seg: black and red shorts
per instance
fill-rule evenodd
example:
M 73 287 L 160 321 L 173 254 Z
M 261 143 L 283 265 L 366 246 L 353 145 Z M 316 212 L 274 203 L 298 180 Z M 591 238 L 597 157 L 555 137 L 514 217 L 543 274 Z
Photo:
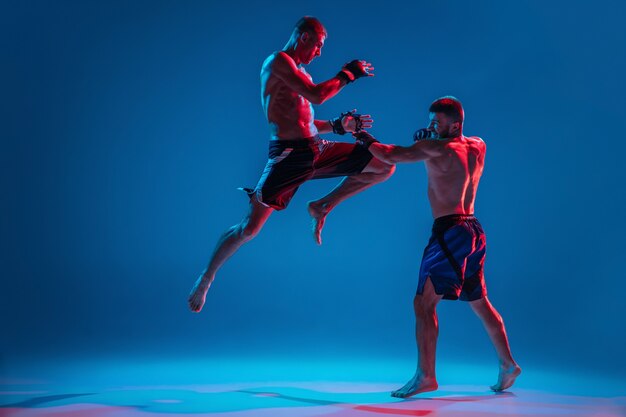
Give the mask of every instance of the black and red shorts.
M 263 173 L 254 191 L 253 197 L 266 206 L 279 210 L 286 208 L 289 202 L 301 184 L 308 180 L 355 175 L 360 173 L 373 157 L 364 146 L 357 144 L 323 140 L 318 136 L 310 138 L 285 140 L 271 140 L 269 146 L 269 158 Z

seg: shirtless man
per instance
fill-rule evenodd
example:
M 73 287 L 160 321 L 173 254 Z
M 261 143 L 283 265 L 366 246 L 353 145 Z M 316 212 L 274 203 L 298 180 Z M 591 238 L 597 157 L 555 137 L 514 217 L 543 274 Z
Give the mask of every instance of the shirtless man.
M 269 160 L 255 189 L 247 191 L 250 198 L 249 211 L 240 223 L 227 230 L 220 238 L 206 269 L 196 281 L 188 298 L 189 309 L 198 313 L 204 305 L 207 292 L 218 270 L 226 260 L 236 252 L 240 246 L 255 237 L 274 210 L 284 210 L 300 185 L 310 179 L 337 177 L 346 177 L 329 194 L 318 200 L 308 202 L 308 210 L 312 218 L 313 235 L 317 243 L 321 245 L 321 232 L 327 215 L 341 201 L 391 176 L 395 167 L 374 158 L 362 144 L 334 142 L 321 139 L 318 134 L 332 132 L 341 134 L 371 127 L 372 120 L 367 116 L 360 116 L 349 112 L 333 120 L 315 120 L 312 104 L 320 104 L 336 95 L 343 87 L 359 78 L 373 76 L 373 67 L 365 61 L 354 60 L 344 65 L 336 76 L 316 85 L 303 67 L 321 54 L 327 34 L 326 30 L 319 20 L 313 17 L 306 16 L 298 21 L 289 40 L 282 51 L 272 53 L 264 62 L 261 71 L 261 93 L 262 105 L 270 127 Z
M 460 299 L 468 302 L 483 324 L 496 350 L 500 365 L 498 382 L 490 388 L 495 391 L 502 391 L 512 386 L 521 369 L 512 357 L 503 320 L 488 299 L 483 273 L 486 244 L 485 235 L 479 222 L 474 216 L 474 204 L 479 181 L 483 171 L 486 145 L 480 138 L 463 136 L 464 113 L 460 100 L 447 96 L 434 101 L 429 108 L 430 123 L 428 128 L 417 131 L 414 137 L 415 143 L 408 147 L 382 144 L 364 131 L 355 135 L 375 157 L 390 164 L 425 160 L 428 177 L 428 195 L 434 219 L 432 235 L 423 255 L 414 305 L 416 320 L 416 337 L 418 352 L 418 361 L 416 373 L 403 387 L 391 394 L 395 397 L 408 397 L 422 392 L 435 391 L 438 387 L 435 372 L 435 356 L 438 328 L 436 305 L 442 299 Z

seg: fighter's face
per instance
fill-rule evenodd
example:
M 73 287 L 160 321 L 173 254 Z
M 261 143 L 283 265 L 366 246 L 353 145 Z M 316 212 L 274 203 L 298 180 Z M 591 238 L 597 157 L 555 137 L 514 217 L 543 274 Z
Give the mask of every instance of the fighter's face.
M 450 117 L 442 113 L 434 113 L 430 112 L 429 115 L 430 122 L 428 128 L 428 129 L 437 133 L 438 137 L 443 139 L 452 138 L 458 136 L 460 127 L 460 122 L 451 120 Z
M 305 32 L 301 36 L 302 45 L 301 56 L 301 62 L 304 64 L 309 64 L 312 60 L 321 55 L 321 51 L 324 45 L 325 40 L 325 36 L 322 34 Z

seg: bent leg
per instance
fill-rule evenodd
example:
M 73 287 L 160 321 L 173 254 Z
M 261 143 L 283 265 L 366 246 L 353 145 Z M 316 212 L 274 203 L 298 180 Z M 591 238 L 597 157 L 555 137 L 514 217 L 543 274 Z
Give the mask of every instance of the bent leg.
M 317 244 L 322 244 L 321 233 L 327 216 L 331 210 L 344 200 L 370 187 L 375 184 L 382 182 L 389 178 L 395 170 L 395 165 L 391 165 L 383 162 L 373 157 L 361 173 L 343 178 L 339 184 L 325 196 L 317 200 L 308 202 L 308 211 L 312 218 L 312 230 Z
M 220 237 L 206 269 L 196 281 L 189 295 L 188 302 L 190 310 L 194 312 L 200 312 L 205 302 L 207 292 L 214 279 L 215 275 L 224 262 L 234 254 L 242 245 L 255 237 L 261 229 L 273 211 L 273 209 L 264 206 L 255 199 L 257 198 L 251 198 L 249 212 L 240 223 L 230 228 Z
M 418 365 L 415 375 L 400 389 L 392 392 L 392 396 L 401 398 L 408 397 L 422 392 L 435 391 L 438 387 L 435 370 L 436 345 L 438 336 L 438 320 L 436 312 L 436 305 L 442 299 L 442 295 L 436 295 L 432 282 L 427 278 L 422 295 L 416 294 L 414 301 L 414 308 L 416 320 L 416 326 L 415 330 L 418 355 Z
M 490 302 L 487 297 L 470 302 L 471 308 L 481 320 L 496 350 L 498 356 L 500 367 L 498 382 L 494 385 L 490 388 L 495 391 L 502 391 L 512 386 L 517 376 L 521 373 L 521 369 L 514 360 L 511 353 L 504 323 L 502 318 Z

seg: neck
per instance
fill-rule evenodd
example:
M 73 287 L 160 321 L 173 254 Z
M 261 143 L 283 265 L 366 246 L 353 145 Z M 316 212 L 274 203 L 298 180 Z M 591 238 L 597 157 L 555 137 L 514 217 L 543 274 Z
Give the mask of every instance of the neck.
M 284 46 L 283 51 L 293 59 L 296 65 L 300 65 L 302 63 L 301 62 L 296 53 L 296 48 L 297 44 L 296 41 L 291 40 Z
M 458 138 L 463 136 L 463 135 L 462 131 L 457 131 L 450 134 L 448 139 L 453 139 Z
M 463 136 L 462 133 L 457 133 L 453 134 L 450 134 L 446 137 L 440 137 L 437 139 L 444 140 L 451 140 L 462 137 Z

